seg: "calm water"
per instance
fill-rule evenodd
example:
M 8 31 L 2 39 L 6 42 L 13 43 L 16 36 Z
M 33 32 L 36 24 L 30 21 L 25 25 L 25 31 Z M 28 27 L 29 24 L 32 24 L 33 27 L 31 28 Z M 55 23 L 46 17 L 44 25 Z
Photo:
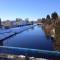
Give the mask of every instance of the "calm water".
M 3 44 L 5 46 L 9 46 L 18 47 L 29 48 L 38 49 L 49 50 L 53 50 L 53 44 L 51 39 L 49 38 L 48 40 L 46 37 L 44 31 L 41 27 L 42 26 L 36 26 L 32 28 L 23 32 L 12 37 L 4 41 Z

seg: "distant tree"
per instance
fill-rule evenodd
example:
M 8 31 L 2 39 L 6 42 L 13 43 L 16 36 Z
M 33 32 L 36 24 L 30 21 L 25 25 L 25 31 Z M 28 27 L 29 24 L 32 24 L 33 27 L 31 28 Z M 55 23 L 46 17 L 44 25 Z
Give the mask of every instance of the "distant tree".
M 47 24 L 51 24 L 51 19 L 49 14 L 46 16 L 46 20 Z
M 23 20 L 20 18 L 16 18 L 16 22 L 21 21 Z
M 41 19 L 45 21 L 47 19 L 43 18 Z
M 50 15 L 47 15 L 46 18 L 47 19 L 49 20 L 50 19 Z
M 46 19 L 44 18 L 42 18 L 41 22 L 44 23 L 46 22 Z
M 41 23 L 41 20 L 43 20 L 39 18 L 38 20 L 37 18 L 37 23 Z
M 57 12 L 53 12 L 51 15 L 52 19 L 56 20 L 58 17 L 58 16 Z
M 53 12 L 51 15 L 52 20 L 54 23 L 55 25 L 58 20 L 58 16 L 57 12 Z

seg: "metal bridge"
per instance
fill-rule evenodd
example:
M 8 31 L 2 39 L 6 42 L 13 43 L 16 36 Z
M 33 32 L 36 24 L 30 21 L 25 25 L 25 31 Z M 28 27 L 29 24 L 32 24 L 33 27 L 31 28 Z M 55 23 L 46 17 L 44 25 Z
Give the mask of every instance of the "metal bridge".
M 10 47 L 4 46 L 0 46 L 0 53 L 8 54 L 21 55 L 25 55 L 26 57 L 26 55 L 30 57 L 43 58 L 48 58 L 46 59 L 52 58 L 53 59 L 60 58 L 60 52 L 54 51 L 42 50 L 34 49 L 24 48 L 20 48 L 16 47 L 18 48 L 14 47 Z

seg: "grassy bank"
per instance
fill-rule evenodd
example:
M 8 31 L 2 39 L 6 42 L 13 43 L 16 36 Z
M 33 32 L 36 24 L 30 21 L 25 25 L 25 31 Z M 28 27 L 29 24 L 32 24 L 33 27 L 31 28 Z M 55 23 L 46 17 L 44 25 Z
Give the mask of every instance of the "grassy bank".
M 56 50 L 59 50 L 60 52 L 60 23 L 59 21 L 56 25 L 55 30 L 56 35 L 56 39 L 55 46 Z

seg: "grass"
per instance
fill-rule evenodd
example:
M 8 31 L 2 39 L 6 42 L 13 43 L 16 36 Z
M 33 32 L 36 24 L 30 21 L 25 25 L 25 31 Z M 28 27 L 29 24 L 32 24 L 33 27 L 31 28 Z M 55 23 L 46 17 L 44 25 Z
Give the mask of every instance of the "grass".
M 59 21 L 56 25 L 55 30 L 56 35 L 56 39 L 55 46 L 56 50 L 59 50 L 60 52 L 60 23 Z

